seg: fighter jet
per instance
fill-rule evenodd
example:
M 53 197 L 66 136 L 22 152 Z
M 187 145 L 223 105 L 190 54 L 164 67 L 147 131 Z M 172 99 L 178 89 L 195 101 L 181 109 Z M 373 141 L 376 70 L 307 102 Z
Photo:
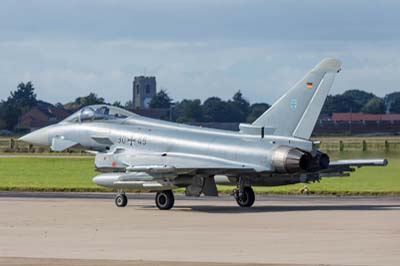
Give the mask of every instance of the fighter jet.
M 239 207 L 251 207 L 256 200 L 252 186 L 276 186 L 319 181 L 322 177 L 337 176 L 346 176 L 357 168 L 364 166 L 387 166 L 387 159 L 369 159 L 343 160 L 331 162 L 328 155 L 317 148 L 317 143 L 309 139 L 335 77 L 341 69 L 341 61 L 334 59 L 325 59 L 318 64 L 280 98 L 264 113 L 251 124 L 241 124 L 238 132 L 220 130 L 174 123 L 144 117 L 120 108 L 104 105 L 87 106 L 57 124 L 46 127 L 23 136 L 21 140 L 32 144 L 50 146 L 53 151 L 63 151 L 67 149 L 83 149 L 96 154 L 94 160 L 95 169 L 102 173 L 92 179 L 95 184 L 118 191 L 115 201 L 116 206 L 125 207 L 128 201 L 125 191 L 135 190 L 156 192 L 155 203 L 160 210 L 168 210 L 174 206 L 173 188 L 185 188 L 186 196 L 218 196 L 217 184 L 224 184 L 236 186 L 233 195 Z

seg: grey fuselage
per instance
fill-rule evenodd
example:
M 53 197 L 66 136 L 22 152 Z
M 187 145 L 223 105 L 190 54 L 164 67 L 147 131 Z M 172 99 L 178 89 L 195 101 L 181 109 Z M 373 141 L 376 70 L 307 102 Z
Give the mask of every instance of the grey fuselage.
M 61 123 L 47 129 L 49 141 L 58 135 L 63 136 L 67 139 L 75 141 L 87 150 L 106 151 L 121 148 L 128 150 L 132 153 L 142 153 L 146 152 L 159 153 L 171 153 L 190 154 L 229 161 L 233 163 L 244 164 L 261 172 L 274 172 L 274 168 L 271 163 L 273 151 L 280 146 L 294 147 L 307 152 L 312 152 L 313 146 L 311 141 L 295 138 L 265 135 L 263 139 L 257 135 L 248 135 L 237 132 L 190 126 L 146 118 L 139 116 L 118 120 L 78 123 Z M 108 138 L 112 143 L 103 143 L 95 139 Z

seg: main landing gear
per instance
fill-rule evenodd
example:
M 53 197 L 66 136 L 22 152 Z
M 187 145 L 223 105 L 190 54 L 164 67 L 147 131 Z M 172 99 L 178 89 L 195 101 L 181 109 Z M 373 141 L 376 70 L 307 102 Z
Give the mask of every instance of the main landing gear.
M 253 189 L 249 186 L 245 186 L 247 187 L 240 188 L 235 191 L 234 194 L 235 199 L 237 203 L 240 207 L 250 207 L 254 204 L 255 200 L 255 195 Z
M 155 202 L 157 206 L 160 210 L 168 210 L 172 208 L 174 204 L 174 195 L 172 191 L 173 190 L 163 190 L 165 191 L 161 191 L 157 192 L 155 199 Z M 122 192 L 117 195 L 115 199 L 115 203 L 117 207 L 124 207 L 127 205 L 128 201 L 126 194 Z
M 126 197 L 125 193 L 120 193 L 116 196 L 115 201 L 115 203 L 117 207 L 125 207 L 127 205 L 128 201 L 127 196 Z
M 172 208 L 174 204 L 174 195 L 172 191 L 173 190 L 166 190 L 158 192 L 157 193 L 155 198 L 155 202 L 157 206 L 160 210 L 168 210 Z

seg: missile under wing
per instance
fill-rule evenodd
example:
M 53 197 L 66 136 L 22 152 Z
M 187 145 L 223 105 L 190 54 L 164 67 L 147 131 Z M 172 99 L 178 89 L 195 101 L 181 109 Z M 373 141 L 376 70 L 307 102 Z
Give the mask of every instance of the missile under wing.
M 320 151 L 309 138 L 330 88 L 341 67 L 341 61 L 334 59 L 324 59 L 309 72 L 252 124 L 241 124 L 239 132 L 228 131 L 196 127 L 147 118 L 116 107 L 104 105 L 95 105 L 85 107 L 58 124 L 47 127 L 31 133 L 20 139 L 33 144 L 50 146 L 55 152 L 67 149 L 84 149 L 95 154 L 95 167 L 101 174 L 92 179 L 98 185 L 115 189 L 119 191 L 115 201 L 117 206 L 122 207 L 127 205 L 127 198 L 123 191 L 130 189 L 157 192 L 155 199 L 158 209 L 170 209 L 174 204 L 173 188 L 186 188 L 186 195 L 191 196 L 209 195 L 218 196 L 216 184 L 231 184 L 237 187 L 233 194 L 240 207 L 252 207 L 255 198 L 252 186 L 277 186 L 298 183 L 319 181 L 322 177 L 347 175 L 356 168 L 366 166 L 384 166 L 388 163 L 385 159 L 363 160 L 351 160 L 331 162 L 328 155 Z

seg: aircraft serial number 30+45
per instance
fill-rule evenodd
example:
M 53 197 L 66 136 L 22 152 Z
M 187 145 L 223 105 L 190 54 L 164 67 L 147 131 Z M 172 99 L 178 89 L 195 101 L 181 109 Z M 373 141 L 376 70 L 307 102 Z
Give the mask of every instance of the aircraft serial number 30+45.
M 119 136 L 117 142 L 121 144 L 129 144 L 131 146 L 137 145 L 141 145 L 145 146 L 147 143 L 147 139 L 144 137 L 135 137 Z

